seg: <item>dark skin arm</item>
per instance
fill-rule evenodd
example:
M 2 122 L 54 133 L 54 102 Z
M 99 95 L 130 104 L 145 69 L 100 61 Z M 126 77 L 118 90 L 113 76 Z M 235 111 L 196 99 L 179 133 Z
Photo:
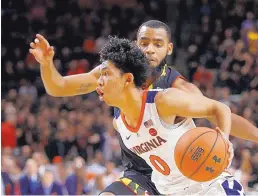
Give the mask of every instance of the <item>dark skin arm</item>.
M 231 113 L 231 126 L 230 135 L 232 135 L 239 138 L 251 141 L 258 143 L 258 129 L 247 120 L 240 116 L 233 113 Z M 195 85 L 184 80 L 180 78 L 179 78 L 174 82 L 173 87 L 181 90 L 187 92 L 191 93 L 202 94 L 202 93 Z M 208 120 L 214 124 L 218 124 L 217 123 L 215 118 L 207 118 Z

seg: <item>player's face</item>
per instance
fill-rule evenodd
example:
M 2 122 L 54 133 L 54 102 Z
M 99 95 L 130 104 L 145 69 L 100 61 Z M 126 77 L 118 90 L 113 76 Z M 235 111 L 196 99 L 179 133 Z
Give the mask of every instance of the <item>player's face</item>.
M 173 44 L 169 42 L 168 36 L 166 31 L 162 28 L 152 28 L 144 26 L 139 30 L 137 38 L 137 44 L 145 54 L 147 57 L 149 61 L 151 66 L 155 67 L 160 65 L 161 62 L 165 59 L 166 55 L 170 55 L 172 52 L 173 48 Z
M 123 74 L 113 63 L 109 61 L 104 61 L 100 66 L 100 72 L 101 74 L 98 80 L 98 86 L 96 90 L 99 95 L 99 97 L 101 101 L 105 101 L 108 105 L 113 106 L 119 106 L 123 99 L 124 89 L 127 85 L 127 79 L 128 74 Z

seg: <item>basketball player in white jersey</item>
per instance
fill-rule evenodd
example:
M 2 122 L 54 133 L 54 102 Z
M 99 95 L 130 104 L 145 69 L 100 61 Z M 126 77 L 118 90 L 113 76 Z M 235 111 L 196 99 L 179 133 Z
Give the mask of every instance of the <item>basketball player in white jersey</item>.
M 200 95 L 189 94 L 177 89 L 173 88 L 165 90 L 160 90 L 145 91 L 141 89 L 142 84 L 146 79 L 148 69 L 146 60 L 144 55 L 136 45 L 128 40 L 114 37 L 109 39 L 103 48 L 100 53 L 102 64 L 100 67 L 100 76 L 98 80 L 98 84 L 97 91 L 101 100 L 111 106 L 118 107 L 120 112 L 116 114 L 114 121 L 114 126 L 121 136 L 126 147 L 145 160 L 153 170 L 152 175 L 152 180 L 160 193 L 167 195 L 237 195 L 245 194 L 242 187 L 230 174 L 225 172 L 215 180 L 203 183 L 199 183 L 191 180 L 183 176 L 176 166 L 174 159 L 174 149 L 178 140 L 186 131 L 195 127 L 192 118 L 213 117 L 217 119 L 217 126 L 224 131 L 224 136 L 228 138 L 231 127 L 231 112 L 228 106 L 216 101 Z M 230 166 L 233 155 L 230 143 L 226 138 L 231 155 L 228 161 Z M 182 122 L 176 122 L 176 116 L 186 117 Z
M 173 45 L 171 42 L 171 30 L 165 23 L 155 20 L 149 20 L 141 25 L 138 30 L 136 43 L 145 54 L 149 60 L 150 67 L 149 68 L 153 72 L 142 87 L 152 89 L 160 88 L 164 89 L 172 87 L 182 90 L 189 93 L 194 93 L 201 94 L 201 92 L 196 86 L 191 83 L 186 81 L 178 72 L 166 64 L 166 56 L 171 54 L 173 50 Z M 49 95 L 57 97 L 62 97 L 80 95 L 89 93 L 96 90 L 97 85 L 97 81 L 99 77 L 99 66 L 86 73 L 62 77 L 57 71 L 53 62 L 54 51 L 46 39 L 40 35 L 36 35 L 35 42 L 31 43 L 31 47 L 30 52 L 35 56 L 36 60 L 40 63 L 41 75 L 46 90 Z M 150 178 L 152 170 L 146 162 L 141 158 L 128 149 L 127 149 L 122 140 L 120 134 L 117 134 L 121 149 L 121 158 L 124 169 L 123 176 L 104 189 L 101 195 L 128 195 L 135 194 L 140 195 L 146 191 L 153 195 L 159 195 L 159 194 Z M 258 141 L 257 128 L 248 121 L 240 116 L 232 113 L 232 118 L 231 135 L 244 139 L 256 142 Z M 216 122 L 216 119 L 208 119 L 213 121 Z

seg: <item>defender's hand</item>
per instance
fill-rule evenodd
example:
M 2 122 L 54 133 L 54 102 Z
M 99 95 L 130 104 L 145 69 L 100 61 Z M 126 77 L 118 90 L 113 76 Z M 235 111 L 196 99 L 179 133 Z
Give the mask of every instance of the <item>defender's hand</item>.
M 52 60 L 53 62 L 54 53 L 54 49 L 53 47 L 49 45 L 49 43 L 42 35 L 38 34 L 37 34 L 35 39 L 33 43 L 32 41 L 30 44 L 31 49 L 30 47 L 29 52 L 34 55 L 35 59 L 42 65 L 48 65 Z

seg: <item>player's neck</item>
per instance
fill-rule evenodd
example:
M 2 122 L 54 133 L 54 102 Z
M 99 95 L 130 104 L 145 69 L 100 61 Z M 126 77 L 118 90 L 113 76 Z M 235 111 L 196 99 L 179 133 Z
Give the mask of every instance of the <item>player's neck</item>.
M 128 125 L 134 128 L 135 127 L 137 126 L 138 121 L 140 117 L 141 110 L 143 102 L 142 101 L 143 91 L 135 88 L 131 89 L 130 88 L 126 94 L 124 101 L 124 105 L 121 106 L 120 109 L 122 113 L 125 117 L 125 119 Z
M 152 71 L 150 75 L 147 79 L 145 83 L 143 84 L 142 89 L 148 89 L 148 87 L 156 81 L 160 76 L 162 72 L 160 71 L 161 72 L 153 71 Z

